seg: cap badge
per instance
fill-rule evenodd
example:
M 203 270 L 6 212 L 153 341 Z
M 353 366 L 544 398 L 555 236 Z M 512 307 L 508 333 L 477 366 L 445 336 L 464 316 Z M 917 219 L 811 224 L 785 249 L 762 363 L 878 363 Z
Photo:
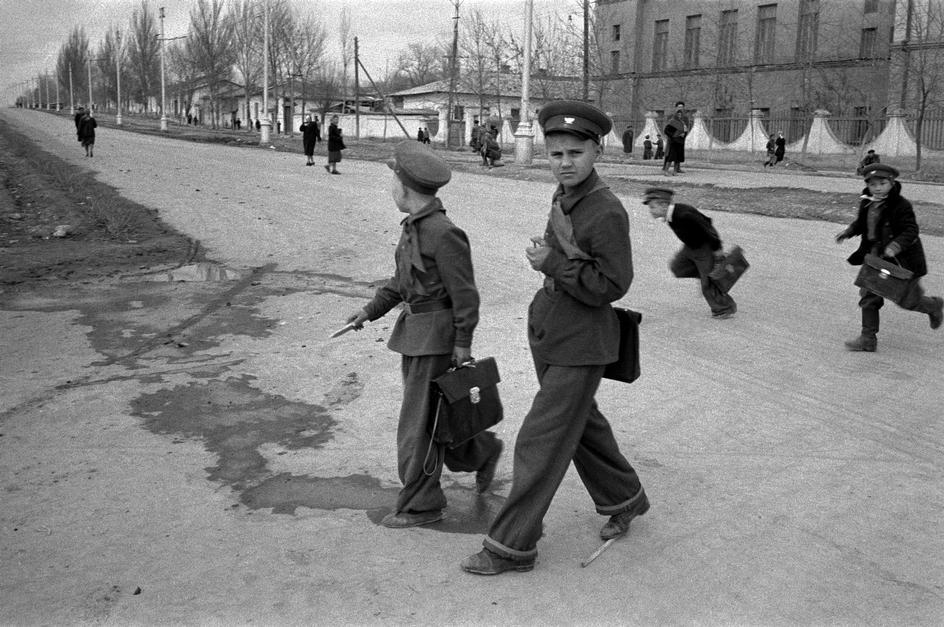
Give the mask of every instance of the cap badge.
M 564 117 L 564 120 L 565 124 L 573 124 L 575 120 L 575 118 L 573 117 Z

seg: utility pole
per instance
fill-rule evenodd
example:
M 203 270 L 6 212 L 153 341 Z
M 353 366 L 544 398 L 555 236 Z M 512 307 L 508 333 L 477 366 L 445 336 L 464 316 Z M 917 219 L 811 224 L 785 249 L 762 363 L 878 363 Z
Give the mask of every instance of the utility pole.
M 584 101 L 589 100 L 589 0 L 583 0 L 583 89 L 582 93 Z
M 449 147 L 452 139 L 451 134 L 451 122 L 453 115 L 457 76 L 458 36 L 459 8 L 462 0 L 454 0 L 454 6 L 455 10 L 452 48 L 450 62 L 450 85 L 448 97 L 448 108 L 446 117 L 445 142 L 446 147 Z
M 360 139 L 359 122 L 359 102 L 360 98 L 359 85 L 359 46 L 358 37 L 354 36 L 354 83 L 355 97 L 354 101 L 355 105 L 355 139 Z
M 905 110 L 907 103 L 907 94 L 909 85 L 911 57 L 909 48 L 913 22 L 913 0 L 907 0 L 905 34 L 902 44 L 903 61 L 902 78 L 902 86 L 899 105 L 901 109 Z
M 74 115 L 75 113 L 74 95 L 73 84 L 73 76 L 71 64 L 70 60 L 69 69 L 69 75 L 70 97 L 70 115 Z
M 51 104 L 49 95 L 48 76 L 48 69 L 44 74 L 44 84 L 46 95 L 46 109 L 51 111 Z
M 91 64 L 91 56 L 90 54 L 87 60 L 88 76 L 88 96 L 89 110 L 92 111 L 93 109 L 92 83 Z
M 530 75 L 532 27 L 533 0 L 526 0 L 525 34 L 524 41 L 524 54 L 521 83 L 521 92 L 520 119 L 518 127 L 515 133 L 515 162 L 522 165 L 528 165 L 532 164 L 534 135 L 530 117 L 529 91 Z
M 121 103 L 120 76 L 121 58 L 121 35 L 120 30 L 116 29 L 116 91 L 117 93 L 115 125 L 122 126 Z
M 161 20 L 160 49 L 161 81 L 161 107 L 160 130 L 164 132 L 168 130 L 166 111 L 165 73 L 165 59 L 164 55 L 165 41 L 164 23 L 165 15 L 165 11 L 164 7 L 160 7 L 159 12 L 160 22 Z
M 270 141 L 271 122 L 269 118 L 268 103 L 268 77 L 269 55 L 269 11 L 268 0 L 265 0 L 264 9 L 264 28 L 263 81 L 263 118 L 260 124 L 260 145 L 267 145 Z
M 60 88 L 61 74 L 60 76 L 59 71 L 57 67 L 56 80 L 56 112 L 61 111 Z

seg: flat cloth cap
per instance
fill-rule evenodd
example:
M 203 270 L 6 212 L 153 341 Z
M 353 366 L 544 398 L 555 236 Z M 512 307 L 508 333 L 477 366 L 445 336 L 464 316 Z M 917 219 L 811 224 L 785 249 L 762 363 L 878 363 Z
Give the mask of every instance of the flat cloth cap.
M 645 190 L 644 195 L 643 204 L 647 204 L 653 200 L 661 200 L 670 203 L 674 194 L 673 190 L 665 188 L 649 188 Z
M 591 105 L 581 101 L 575 101 L 561 100 L 552 102 L 541 109 L 538 119 L 545 135 L 558 132 L 570 133 L 585 139 L 592 139 L 599 143 L 601 137 L 609 133 L 612 128 L 612 121 L 603 111 Z
M 867 165 L 863 172 L 864 179 L 867 181 L 871 178 L 875 178 L 896 179 L 899 175 L 899 171 L 893 167 L 889 165 L 878 163 Z
M 435 194 L 438 189 L 448 183 L 451 177 L 451 171 L 445 160 L 421 143 L 413 141 L 403 141 L 394 148 L 394 159 L 388 161 L 387 165 L 391 168 L 404 185 L 420 193 L 431 195 Z

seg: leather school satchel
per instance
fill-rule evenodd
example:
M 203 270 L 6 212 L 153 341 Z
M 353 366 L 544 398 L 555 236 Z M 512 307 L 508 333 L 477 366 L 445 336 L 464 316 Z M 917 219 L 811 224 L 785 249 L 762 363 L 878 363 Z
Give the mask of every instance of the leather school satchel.
M 727 293 L 750 266 L 744 255 L 743 250 L 740 246 L 734 246 L 725 257 L 724 264 L 724 275 L 720 278 L 715 280 L 715 282 L 723 292 Z
M 450 448 L 454 448 L 501 421 L 503 417 L 503 409 L 497 386 L 500 380 L 497 364 L 493 357 L 477 359 L 450 369 L 432 381 L 437 395 L 436 409 L 431 428 L 433 440 Z
M 866 254 L 862 265 L 854 283 L 858 287 L 864 288 L 897 304 L 903 300 L 911 288 L 913 277 L 913 272 L 904 268 L 897 262 L 893 263 L 873 254 Z
M 613 309 L 617 316 L 620 328 L 619 355 L 618 360 L 606 366 L 602 377 L 631 384 L 640 376 L 639 338 L 639 324 L 642 318 L 642 314 L 632 310 L 615 307 Z

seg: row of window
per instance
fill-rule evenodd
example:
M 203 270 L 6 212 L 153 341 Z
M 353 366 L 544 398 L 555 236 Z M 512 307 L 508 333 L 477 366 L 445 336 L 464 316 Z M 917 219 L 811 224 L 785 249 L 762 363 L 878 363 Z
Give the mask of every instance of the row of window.
M 800 0 L 797 25 L 796 61 L 801 62 L 811 60 L 817 51 L 819 28 L 820 0 Z M 757 20 L 753 56 L 753 64 L 767 64 L 775 62 L 777 14 L 777 3 L 757 6 Z M 738 34 L 738 9 L 721 11 L 719 16 L 716 61 L 717 67 L 729 67 L 737 64 Z M 702 65 L 701 52 L 702 14 L 686 16 L 682 63 L 683 68 L 696 68 Z M 662 19 L 654 22 L 651 71 L 664 71 L 670 68 L 669 34 L 670 20 Z M 876 56 L 877 28 L 863 28 L 860 34 L 859 57 L 867 60 Z M 615 74 L 620 72 L 620 50 L 612 50 L 609 70 Z M 864 0 L 864 14 L 878 12 L 878 0 Z M 612 40 L 619 41 L 621 37 L 621 25 L 615 23 L 612 27 Z

